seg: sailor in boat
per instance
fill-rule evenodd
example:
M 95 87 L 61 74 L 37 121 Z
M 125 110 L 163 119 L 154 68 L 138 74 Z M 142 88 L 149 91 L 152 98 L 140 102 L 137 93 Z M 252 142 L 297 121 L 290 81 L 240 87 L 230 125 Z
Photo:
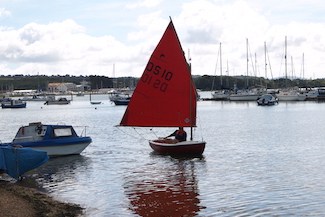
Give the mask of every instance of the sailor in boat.
M 168 143 L 176 143 L 184 141 L 186 141 L 187 137 L 187 135 L 186 131 L 184 131 L 183 127 L 179 127 L 179 129 L 174 131 L 173 133 L 164 138 L 167 144 Z M 171 137 L 173 136 L 176 138 L 174 139 L 169 139 L 167 138 Z

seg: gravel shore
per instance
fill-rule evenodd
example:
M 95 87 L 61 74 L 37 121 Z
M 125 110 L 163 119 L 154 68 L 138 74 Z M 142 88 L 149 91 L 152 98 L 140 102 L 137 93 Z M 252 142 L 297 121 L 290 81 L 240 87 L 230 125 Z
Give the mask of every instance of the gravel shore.
M 44 193 L 38 190 L 32 186 L 26 186 L 26 183 L 18 181 L 14 183 L 2 180 L 0 176 L 0 210 L 1 216 L 8 217 L 62 217 L 71 217 L 82 216 L 83 212 L 83 208 L 78 205 L 67 203 L 60 202 L 55 200 Z

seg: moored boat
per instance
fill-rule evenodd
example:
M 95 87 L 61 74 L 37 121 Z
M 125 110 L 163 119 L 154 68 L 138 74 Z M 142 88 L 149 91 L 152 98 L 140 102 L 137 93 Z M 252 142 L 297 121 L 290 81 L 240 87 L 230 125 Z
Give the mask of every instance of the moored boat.
M 278 104 L 278 100 L 277 97 L 273 96 L 275 95 L 269 94 L 265 94 L 263 95 L 257 99 L 257 104 L 263 106 L 269 106 L 273 105 Z
M 319 94 L 318 89 L 310 89 L 305 92 L 306 97 L 306 101 L 314 101 L 318 100 L 318 98 Z
M 217 101 L 221 100 L 219 101 L 225 100 L 229 100 L 230 92 L 229 90 L 221 90 L 219 91 L 214 91 L 212 94 L 212 99 Z
M 295 90 L 283 90 L 279 91 L 280 92 L 276 94 L 276 95 L 280 102 L 281 101 L 305 101 L 306 99 L 306 94 L 302 94 Z
M 64 97 L 59 97 L 61 98 L 56 99 L 52 97 L 52 98 L 48 100 L 43 104 L 46 105 L 63 105 L 70 104 L 71 100 L 68 100 L 68 99 Z
M 229 100 L 232 101 L 255 101 L 262 95 L 256 91 L 250 90 L 246 90 L 244 91 L 238 91 L 237 93 L 231 94 L 230 93 Z
M 111 101 L 116 105 L 128 105 L 129 102 L 131 98 L 131 94 L 130 93 L 122 92 L 114 92 L 116 93 L 111 93 L 109 97 L 110 101 Z
M 42 124 L 40 121 L 35 123 L 30 123 L 29 125 L 20 127 L 13 141 L 8 144 L 15 145 L 19 145 L 19 146 L 32 148 L 34 149 L 46 151 L 49 156 L 57 156 L 79 154 L 92 142 L 92 138 L 85 136 L 78 136 L 74 129 L 71 125 L 54 125 Z
M 131 97 L 127 96 L 129 97 L 124 97 L 116 98 L 111 101 L 113 101 L 115 105 L 128 105 L 128 104 L 130 101 Z
M 20 100 L 25 101 L 47 101 L 49 98 L 49 96 L 45 95 L 34 95 L 30 97 L 24 97 Z
M 318 88 L 318 92 L 317 99 L 319 101 L 324 101 L 325 99 L 325 89 L 323 88 Z
M 26 108 L 26 102 L 19 100 L 9 99 L 11 100 L 7 101 L 1 103 L 1 107 L 5 109 L 6 108 Z

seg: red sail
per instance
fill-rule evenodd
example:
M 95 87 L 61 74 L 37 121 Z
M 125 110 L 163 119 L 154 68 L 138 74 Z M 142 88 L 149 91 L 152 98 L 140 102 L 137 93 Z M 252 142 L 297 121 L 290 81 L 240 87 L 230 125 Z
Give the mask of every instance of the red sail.
M 186 60 L 179 40 L 172 21 L 171 20 L 161 39 L 151 56 L 133 94 L 120 124 L 122 126 L 158 127 L 176 127 L 181 126 L 188 127 L 196 125 L 196 89 L 191 77 L 190 68 Z

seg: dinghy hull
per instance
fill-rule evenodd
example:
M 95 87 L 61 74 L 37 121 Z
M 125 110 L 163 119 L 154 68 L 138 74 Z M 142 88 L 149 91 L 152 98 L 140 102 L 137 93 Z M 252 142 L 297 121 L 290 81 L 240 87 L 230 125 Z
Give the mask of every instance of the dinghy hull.
M 175 143 L 173 143 L 167 142 L 170 140 L 150 140 L 149 143 L 152 149 L 156 152 L 160 154 L 177 155 L 196 155 L 198 156 L 203 154 L 205 147 L 206 142 L 202 141 L 187 141 Z

